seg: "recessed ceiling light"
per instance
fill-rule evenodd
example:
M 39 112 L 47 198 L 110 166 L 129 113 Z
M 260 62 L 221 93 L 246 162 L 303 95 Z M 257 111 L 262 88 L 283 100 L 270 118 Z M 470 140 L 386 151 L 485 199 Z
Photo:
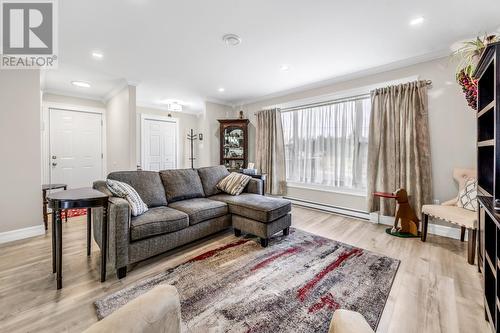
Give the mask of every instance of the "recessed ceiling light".
M 282 64 L 280 67 L 281 72 L 282 71 L 286 71 L 285 72 L 290 70 L 290 66 L 286 64 Z
M 96 59 L 102 59 L 103 57 L 103 53 L 102 53 L 98 51 L 93 51 L 92 53 L 92 57 Z
M 80 81 L 72 81 L 71 84 L 75 86 L 85 88 L 89 88 L 91 86 L 88 82 Z
M 224 92 L 225 90 L 225 88 L 222 88 L 222 87 L 217 90 L 220 92 Z
M 222 39 L 226 45 L 231 46 L 235 46 L 239 45 L 242 41 L 241 37 L 235 34 L 227 34 L 222 37 Z
M 422 24 L 424 21 L 424 17 L 420 16 L 415 18 L 410 21 L 410 25 L 414 26 Z

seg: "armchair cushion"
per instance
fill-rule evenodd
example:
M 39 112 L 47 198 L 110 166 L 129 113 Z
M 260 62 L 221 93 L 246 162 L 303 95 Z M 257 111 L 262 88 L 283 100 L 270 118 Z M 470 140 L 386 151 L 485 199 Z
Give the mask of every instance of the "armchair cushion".
M 115 333 L 155 333 L 159 332 L 166 333 L 181 333 L 181 311 L 179 295 L 175 287 L 168 285 L 160 285 L 156 287 L 129 302 L 85 331 L 87 333 L 98 333 L 102 332 Z
M 470 178 L 475 178 L 477 177 L 477 173 L 475 169 L 455 168 L 453 171 L 453 176 L 454 180 L 458 183 L 459 187 L 459 193 L 465 186 L 466 181 Z
M 454 206 L 432 205 L 424 205 L 422 208 L 422 214 L 428 215 L 448 222 L 469 228 L 477 229 L 477 213 L 460 207 Z
M 329 333 L 372 333 L 374 332 L 365 319 L 360 313 L 354 311 L 339 309 L 334 312 L 331 323 L 330 324 Z
M 156 207 L 152 208 L 145 213 L 131 219 L 131 237 L 132 241 L 138 240 L 153 236 L 177 231 L 189 227 L 188 215 L 180 211 L 167 207 L 162 207 Z

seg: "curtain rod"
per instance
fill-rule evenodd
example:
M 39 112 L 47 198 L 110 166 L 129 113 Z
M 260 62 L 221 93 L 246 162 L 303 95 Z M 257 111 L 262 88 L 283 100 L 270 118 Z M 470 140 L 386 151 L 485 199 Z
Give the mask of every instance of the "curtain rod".
M 362 94 L 338 99 L 330 100 L 322 102 L 312 103 L 298 106 L 286 108 L 281 109 L 281 112 L 288 112 L 296 110 L 308 108 L 317 107 L 328 105 L 338 104 L 346 102 L 361 100 L 369 97 L 371 93 L 364 93 L 366 94 Z
M 372 94 L 370 93 L 366 93 L 364 94 L 363 94 L 342 98 L 320 102 L 307 104 L 293 107 L 285 108 L 280 109 L 281 112 L 288 112 L 301 109 L 329 105 L 358 100 L 363 99 L 370 96 Z M 432 84 L 432 80 L 427 80 L 425 81 L 427 86 L 431 86 Z M 257 115 L 257 112 L 255 112 L 254 115 Z

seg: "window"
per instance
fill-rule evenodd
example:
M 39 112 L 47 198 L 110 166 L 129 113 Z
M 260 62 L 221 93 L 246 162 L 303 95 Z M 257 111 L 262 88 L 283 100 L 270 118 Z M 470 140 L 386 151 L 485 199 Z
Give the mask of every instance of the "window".
M 282 111 L 282 119 L 285 147 L 286 169 L 287 182 L 359 192 L 365 192 L 367 184 L 367 157 L 369 122 L 371 103 L 369 94 L 359 97 L 334 101 L 311 106 L 299 107 Z

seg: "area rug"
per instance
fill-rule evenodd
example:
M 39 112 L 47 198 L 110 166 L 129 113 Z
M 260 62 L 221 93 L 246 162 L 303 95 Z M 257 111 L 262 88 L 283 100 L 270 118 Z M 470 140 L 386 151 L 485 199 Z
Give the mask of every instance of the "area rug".
M 180 295 L 183 326 L 184 331 L 191 332 L 209 331 L 216 332 L 327 332 L 333 311 L 340 308 L 358 311 L 365 317 L 372 328 L 376 329 L 399 265 L 399 260 L 380 255 L 355 247 L 298 230 L 292 229 L 290 235 L 272 238 L 268 248 L 262 248 L 255 238 L 244 238 L 234 241 L 202 254 L 176 267 L 97 300 L 95 304 L 98 318 L 102 319 L 129 301 L 159 284 L 169 284 L 176 287 Z
M 65 214 L 66 212 L 68 218 L 76 217 L 86 215 L 87 211 L 87 209 L 70 209 L 65 211 Z

